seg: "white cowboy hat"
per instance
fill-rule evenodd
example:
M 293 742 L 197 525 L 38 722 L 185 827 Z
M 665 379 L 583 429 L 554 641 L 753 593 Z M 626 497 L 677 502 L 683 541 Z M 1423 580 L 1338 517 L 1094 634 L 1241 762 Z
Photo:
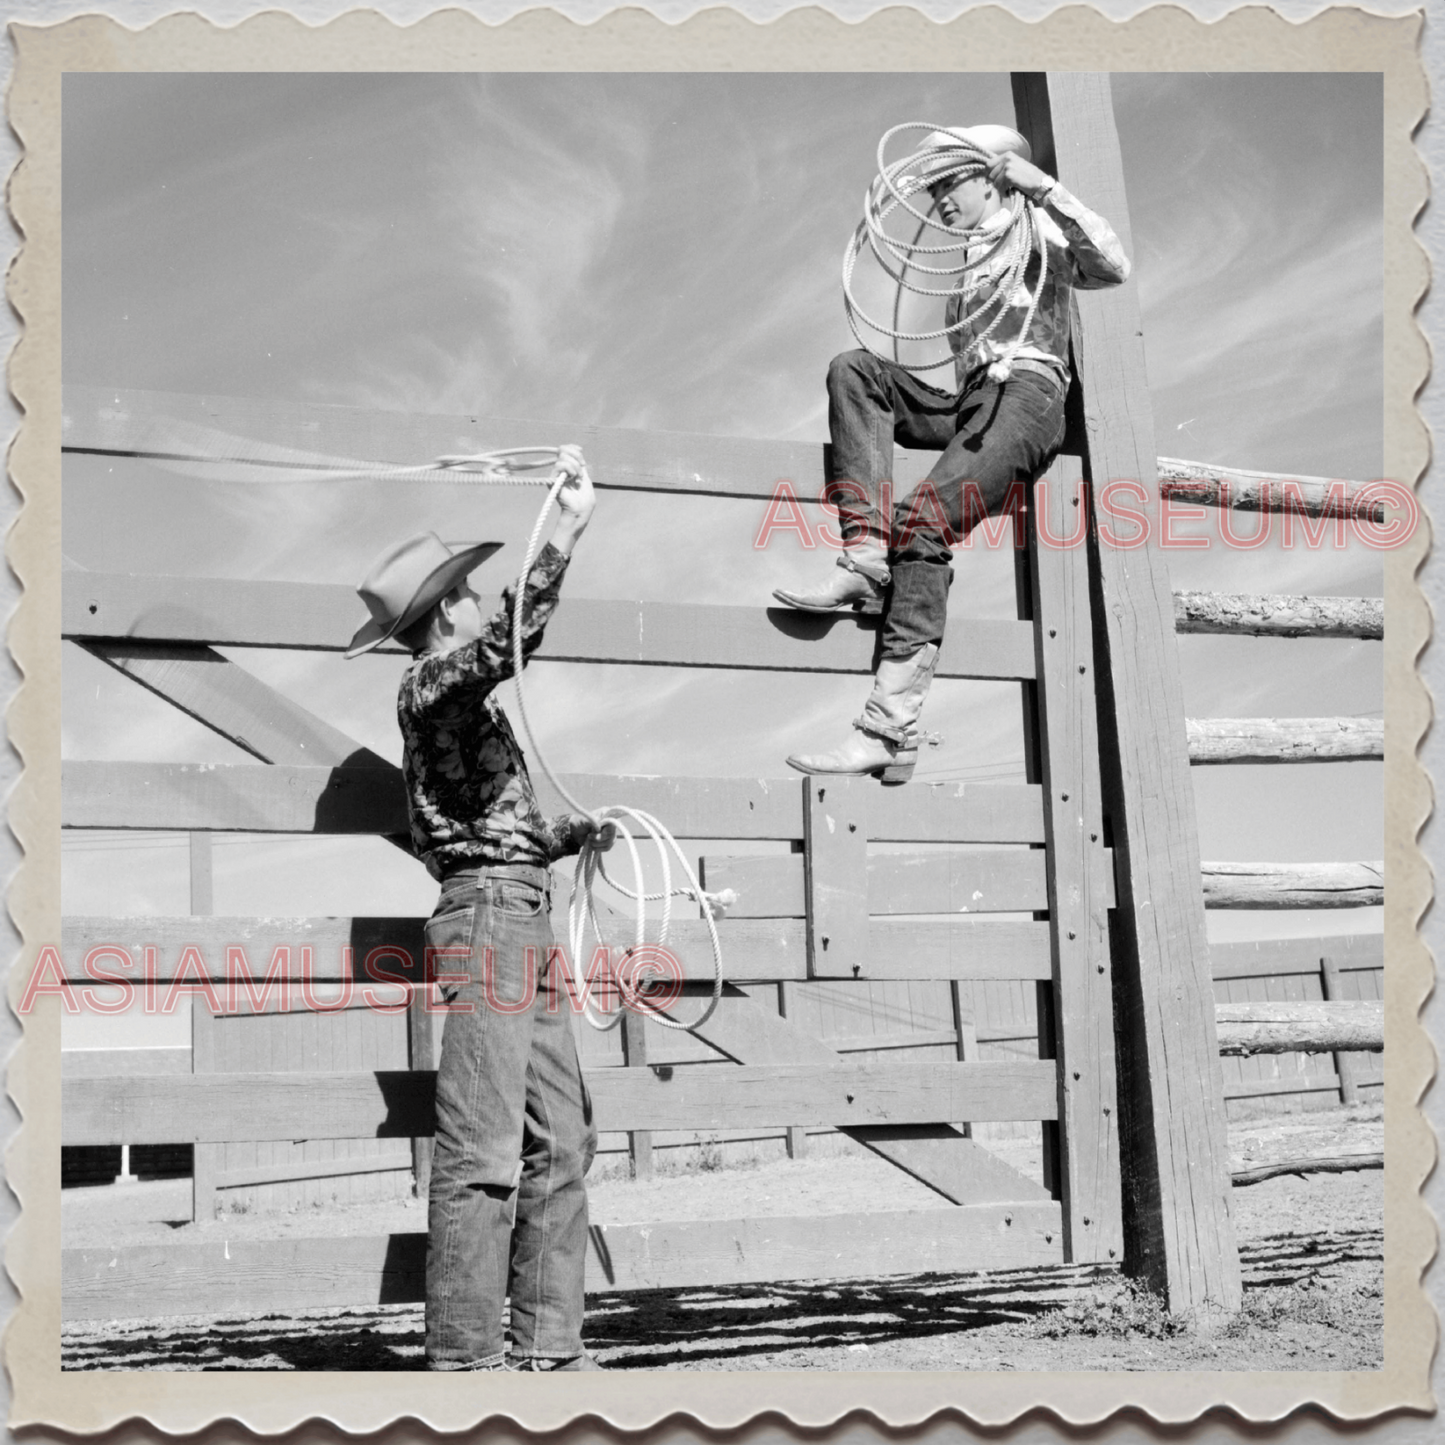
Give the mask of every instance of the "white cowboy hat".
M 915 153 L 920 177 L 926 179 L 928 175 L 956 166 L 965 156 L 964 143 L 969 143 L 996 155 L 1012 151 L 1026 160 L 1032 160 L 1030 144 L 1018 131 L 1002 125 L 984 124 L 971 127 L 958 127 L 930 132 L 920 144 Z
M 416 621 L 504 544 L 496 542 L 478 543 L 454 553 L 433 533 L 423 533 L 401 542 L 379 557 L 357 590 L 372 616 L 356 633 L 344 655 L 349 660 L 376 647 Z

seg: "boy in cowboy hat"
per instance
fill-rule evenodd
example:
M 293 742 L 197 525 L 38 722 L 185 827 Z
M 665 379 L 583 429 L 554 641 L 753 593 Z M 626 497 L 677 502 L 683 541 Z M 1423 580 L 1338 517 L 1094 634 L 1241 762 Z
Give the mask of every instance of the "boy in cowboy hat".
M 587 1204 L 583 1180 L 596 1149 L 596 1133 L 573 1036 L 548 957 L 554 941 L 549 916 L 550 862 L 578 850 L 595 828 L 586 815 L 542 816 L 519 746 L 495 697 L 496 685 L 513 674 L 513 588 L 490 618 L 466 578 L 501 545 L 483 542 L 454 554 L 433 533 L 407 539 L 380 557 L 358 589 L 372 614 L 345 654 L 353 658 L 394 637 L 414 653 L 397 697 L 412 844 L 442 889 L 425 936 L 436 974 L 451 975 L 436 1088 L 436 1129 L 430 1188 L 425 1357 L 431 1370 L 598 1369 L 581 1342 Z M 592 516 L 596 496 L 579 450 L 563 447 L 560 464 L 571 477 L 558 494 L 559 519 L 527 578 L 522 620 L 524 656 L 534 653 L 555 607 L 569 556 Z M 512 1350 L 506 1354 L 501 1318 L 509 1295 Z M 596 839 L 611 846 L 611 824 Z
M 1117 285 L 1129 276 L 1129 263 L 1111 227 L 1033 163 L 1026 139 L 1006 126 L 986 125 L 930 132 L 908 166 L 953 235 L 968 232 L 968 272 L 945 306 L 956 386 L 947 392 L 926 384 L 903 366 L 860 348 L 833 358 L 827 377 L 831 447 L 829 498 L 839 509 L 844 545 L 832 578 L 813 590 L 777 590 L 774 595 L 789 606 L 822 613 L 850 606 L 884 614 L 881 659 L 865 710 L 842 745 L 828 753 L 789 756 L 788 764 L 807 773 L 874 773 L 889 781 L 906 781 L 916 757 L 917 723 L 942 640 L 953 547 L 983 517 L 1001 510 L 1015 482 L 1030 484 L 1048 467 L 1062 442 L 1069 364 L 1070 291 Z M 1031 201 L 1047 264 L 1039 290 L 1041 257 L 1035 249 L 1012 293 L 993 300 L 1013 267 L 1012 247 L 998 244 L 1011 214 L 1003 198 L 1014 189 Z M 883 519 L 879 499 L 892 477 L 893 442 L 942 452 L 926 480 Z

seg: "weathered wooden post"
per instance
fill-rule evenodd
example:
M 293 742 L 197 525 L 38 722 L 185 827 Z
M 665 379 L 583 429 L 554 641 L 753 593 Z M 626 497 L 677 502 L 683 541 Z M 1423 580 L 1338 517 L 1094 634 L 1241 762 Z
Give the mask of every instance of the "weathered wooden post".
M 631 1068 L 645 1068 L 647 1064 L 647 1038 L 645 1030 L 646 1021 L 643 1015 L 631 1009 L 625 1009 L 621 1029 L 624 1066 Z M 634 1179 L 645 1180 L 653 1178 L 652 1132 L 648 1130 L 633 1130 L 628 1132 L 628 1144 L 631 1174 Z
M 1195 809 L 1190 780 L 1172 595 L 1156 528 L 1135 546 L 1109 545 L 1094 509 L 1089 551 L 1104 814 L 1115 856 L 1117 901 L 1110 929 L 1117 1054 L 1125 1269 L 1159 1290 L 1174 1313 L 1237 1310 L 1242 1288 L 1230 1207 L 1224 1113 L 1202 895 Z M 1138 483 L 1128 502 L 1157 520 L 1157 467 L 1136 287 L 1079 293 L 1073 356 L 1083 395 L 1085 468 L 1095 502 L 1110 481 Z M 1107 75 L 1015 72 L 1012 81 L 1019 129 L 1031 140 L 1037 162 L 1110 222 L 1133 255 L 1119 144 Z
M 1050 866 L 1048 891 L 1052 976 L 1039 990 L 1041 1056 L 1057 1058 L 1059 1113 L 1053 1152 L 1045 1151 L 1046 1178 L 1061 1200 L 1067 1259 L 1073 1262 L 1120 1260 L 1123 1250 L 1117 1088 L 1108 918 L 1107 855 L 1104 839 L 1087 556 L 1082 546 L 1059 545 L 1080 534 L 1077 520 L 1083 507 L 1079 458 L 1060 457 L 1036 492 L 1032 513 L 1035 637 L 1040 734 L 1040 777 L 1047 800 L 1043 814 Z M 1051 1156 L 1057 1167 L 1057 1180 L 1048 1179 Z
M 217 1182 L 226 1146 L 221 1143 L 192 1143 L 192 1220 L 199 1222 L 212 1219 L 216 1211 Z M 189 910 L 192 916 L 208 916 L 214 911 L 212 834 L 207 831 L 191 831 L 189 835 Z M 193 1073 L 214 1072 L 217 1021 L 204 997 L 193 995 L 191 1001 L 192 1020 L 191 1065 Z
M 1356 1104 L 1359 1100 L 1358 1070 L 1353 1052 L 1338 1049 L 1333 1055 L 1339 1087 L 1341 1103 L 1347 1106 Z M 1327 1002 L 1341 1001 L 1347 997 L 1343 987 L 1338 961 L 1332 956 L 1327 955 L 1320 958 L 1321 986 L 1322 999 Z

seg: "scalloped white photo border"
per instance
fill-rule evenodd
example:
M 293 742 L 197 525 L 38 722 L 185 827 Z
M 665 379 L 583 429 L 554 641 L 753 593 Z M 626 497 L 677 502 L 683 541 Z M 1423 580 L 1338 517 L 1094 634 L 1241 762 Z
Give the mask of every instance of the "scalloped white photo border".
M 641 10 L 613 11 L 585 27 L 551 11 L 531 11 L 495 26 L 453 9 L 401 29 L 375 12 L 354 11 L 316 29 L 276 11 L 223 30 L 198 14 L 176 15 L 134 32 L 99 14 L 47 26 L 11 26 L 16 62 L 8 109 L 24 158 L 10 182 L 11 212 L 24 240 L 6 287 L 21 328 L 8 379 L 25 416 L 9 462 L 24 507 L 9 536 L 8 558 L 25 591 L 8 636 L 24 680 L 7 720 L 26 769 L 10 800 L 10 824 L 26 855 L 8 899 L 25 944 L 11 971 L 11 1004 L 39 943 L 59 936 L 59 767 L 60 79 L 67 70 L 941 70 L 1136 70 L 1380 70 L 1385 94 L 1385 475 L 1413 485 L 1424 474 L 1430 442 L 1414 401 L 1428 371 L 1428 348 L 1412 314 L 1428 282 L 1428 262 L 1410 227 L 1426 198 L 1427 174 L 1410 140 L 1428 102 L 1417 18 L 1336 9 L 1299 24 L 1259 6 L 1204 24 L 1177 7 L 1154 7 L 1121 24 L 1079 5 L 1030 23 L 990 5 L 943 23 L 900 8 L 849 24 L 820 9 L 796 9 L 763 26 L 727 10 L 707 10 L 672 26 Z M 1434 971 L 1416 927 L 1431 898 L 1431 874 L 1415 840 L 1431 808 L 1430 781 L 1415 756 L 1431 711 L 1415 662 L 1430 635 L 1430 612 L 1415 576 L 1429 549 L 1429 526 L 1387 557 L 1386 732 L 1387 987 L 1385 1365 L 1372 1373 L 749 1373 L 745 1392 L 734 1373 L 619 1372 L 550 1380 L 477 1375 L 60 1373 L 59 1217 L 45 1202 L 58 1186 L 59 1008 L 51 998 L 29 1016 L 7 1082 L 24 1124 L 6 1159 L 22 1215 L 7 1243 L 6 1266 L 22 1298 L 5 1337 L 12 1392 L 11 1421 L 92 1433 L 138 1417 L 171 1432 L 192 1432 L 227 1417 L 268 1434 L 320 1419 L 358 1433 L 410 1418 L 449 1431 L 492 1419 L 550 1431 L 587 1415 L 633 1431 L 679 1415 L 715 1428 L 735 1428 L 768 1412 L 813 1429 L 860 1411 L 896 1428 L 947 1415 L 995 1428 L 1036 1411 L 1081 1426 L 1132 1408 L 1159 1422 L 1186 1422 L 1221 1407 L 1251 1421 L 1278 1420 L 1305 1405 L 1350 1422 L 1432 1407 L 1429 1374 L 1438 1326 L 1419 1279 L 1435 1250 L 1435 1224 L 1419 1193 L 1436 1148 L 1417 1103 L 1434 1074 L 1434 1051 L 1417 1019 Z

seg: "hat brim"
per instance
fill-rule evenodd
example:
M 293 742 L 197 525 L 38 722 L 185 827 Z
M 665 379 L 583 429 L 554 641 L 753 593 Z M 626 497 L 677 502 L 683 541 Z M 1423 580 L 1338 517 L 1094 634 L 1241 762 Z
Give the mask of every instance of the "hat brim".
M 372 650 L 408 627 L 451 591 L 477 567 L 502 547 L 500 542 L 485 542 L 465 548 L 442 563 L 425 578 L 405 610 L 390 624 L 384 625 L 372 618 L 356 632 L 344 655 L 349 660 Z

